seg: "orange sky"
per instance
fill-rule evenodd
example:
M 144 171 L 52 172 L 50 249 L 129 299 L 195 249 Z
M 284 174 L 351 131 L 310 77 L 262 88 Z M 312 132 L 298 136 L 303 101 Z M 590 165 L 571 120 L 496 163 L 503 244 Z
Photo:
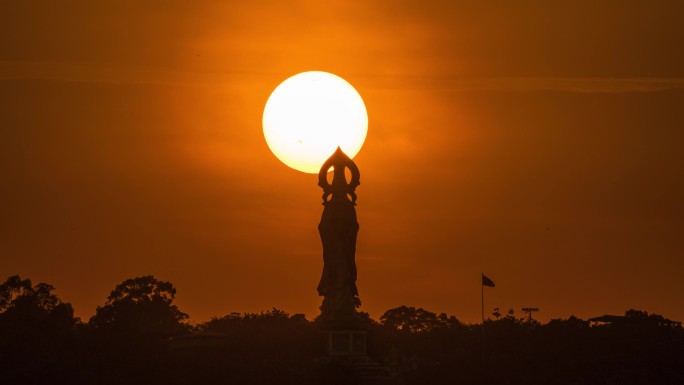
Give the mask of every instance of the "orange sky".
M 0 279 L 13 274 L 56 285 L 58 294 L 87 319 L 119 281 L 148 273 L 175 283 L 179 307 L 197 321 L 234 312 L 281 309 L 314 317 L 321 300 L 315 292 L 323 262 L 317 228 L 322 210 L 316 176 L 290 170 L 271 154 L 263 138 L 260 115 L 271 91 L 285 78 L 308 69 L 333 72 L 349 81 L 364 98 L 369 114 L 368 138 L 356 161 L 361 171 L 357 210 L 360 226 L 357 260 L 362 308 L 376 318 L 389 308 L 406 305 L 452 314 L 469 323 L 480 319 L 480 271 L 498 284 L 487 292 L 487 308 L 540 307 L 539 318 L 619 314 L 632 307 L 684 320 L 684 151 L 684 28 L 681 1 L 628 2 L 458 1 L 192 1 L 84 1 L 3 1 L 0 17 Z

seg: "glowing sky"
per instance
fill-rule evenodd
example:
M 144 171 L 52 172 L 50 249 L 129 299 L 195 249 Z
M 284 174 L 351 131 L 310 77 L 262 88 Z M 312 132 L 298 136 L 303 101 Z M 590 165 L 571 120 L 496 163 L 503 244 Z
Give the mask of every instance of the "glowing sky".
M 452 314 L 469 323 L 479 320 L 481 271 L 494 280 L 498 287 L 487 290 L 487 308 L 540 307 L 538 318 L 619 314 L 632 307 L 683 320 L 684 266 L 684 96 L 683 3 L 679 1 L 644 2 L 438 1 L 164 1 L 4 1 L 0 15 L 0 280 L 13 274 L 56 285 L 58 294 L 87 319 L 119 281 L 148 273 L 176 284 L 178 306 L 197 321 L 234 312 L 281 309 L 314 317 L 321 300 L 315 293 L 323 261 L 317 227 L 322 209 L 316 176 L 290 170 L 271 154 L 262 135 L 261 117 L 267 97 L 283 79 L 308 69 L 333 72 L 351 83 L 362 95 L 369 114 L 367 141 L 355 160 L 361 171 L 357 210 L 360 226 L 357 260 L 362 308 L 377 319 L 387 309 L 404 304 Z

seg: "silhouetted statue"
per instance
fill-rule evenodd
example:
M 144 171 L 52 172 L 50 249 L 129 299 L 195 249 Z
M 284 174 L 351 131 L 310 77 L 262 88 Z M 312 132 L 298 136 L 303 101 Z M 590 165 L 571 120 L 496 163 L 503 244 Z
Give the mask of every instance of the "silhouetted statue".
M 323 188 L 323 202 L 324 208 L 321 221 L 318 227 L 323 247 L 323 253 L 324 265 L 322 275 L 318 288 L 319 295 L 324 297 L 323 303 L 320 307 L 322 319 L 341 321 L 356 318 L 357 314 L 355 309 L 361 305 L 356 285 L 357 273 L 355 261 L 356 241 L 359 227 L 355 210 L 356 198 L 355 189 L 359 184 L 360 173 L 355 163 L 338 147 L 334 154 L 324 163 L 319 172 L 319 186 Z M 334 167 L 333 182 L 328 184 L 327 173 L 330 167 Z M 348 183 L 344 171 L 350 169 L 351 179 Z

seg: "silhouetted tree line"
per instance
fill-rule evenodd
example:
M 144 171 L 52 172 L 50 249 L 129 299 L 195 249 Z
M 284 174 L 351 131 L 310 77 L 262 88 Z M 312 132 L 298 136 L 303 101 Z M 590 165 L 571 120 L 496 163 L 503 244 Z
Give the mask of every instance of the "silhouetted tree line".
M 0 287 L 0 384 L 353 384 L 358 381 L 349 363 L 325 358 L 324 336 L 317 322 L 276 309 L 259 313 L 233 313 L 194 325 L 173 303 L 176 291 L 172 284 L 147 276 L 128 279 L 116 286 L 103 304 L 87 322 L 74 317 L 73 307 L 53 294 L 54 286 L 11 276 Z M 417 308 L 403 306 L 386 311 L 377 322 L 361 312 L 368 331 L 368 355 L 387 367 L 390 372 L 400 374 L 404 384 L 684 384 L 684 331 L 681 324 L 647 312 L 630 310 L 612 322 L 603 324 L 572 317 L 541 323 L 529 317 L 518 318 L 512 310 L 504 317 L 497 309 L 484 324 L 485 350 L 482 343 L 482 324 L 464 324 L 454 317 Z M 209 342 L 201 347 L 191 346 L 204 338 Z

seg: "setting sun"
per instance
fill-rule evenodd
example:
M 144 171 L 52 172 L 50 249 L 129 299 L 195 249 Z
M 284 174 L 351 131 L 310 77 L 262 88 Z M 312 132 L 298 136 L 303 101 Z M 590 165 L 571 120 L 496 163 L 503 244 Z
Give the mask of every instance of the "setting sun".
M 345 80 L 328 72 L 312 71 L 294 75 L 283 82 L 273 91 L 266 104 L 263 116 L 263 128 L 265 137 L 269 147 L 276 157 L 291 168 L 308 173 L 317 173 L 322 164 L 339 146 L 352 159 L 360 150 L 367 134 L 368 118 L 364 103 L 358 92 Z

